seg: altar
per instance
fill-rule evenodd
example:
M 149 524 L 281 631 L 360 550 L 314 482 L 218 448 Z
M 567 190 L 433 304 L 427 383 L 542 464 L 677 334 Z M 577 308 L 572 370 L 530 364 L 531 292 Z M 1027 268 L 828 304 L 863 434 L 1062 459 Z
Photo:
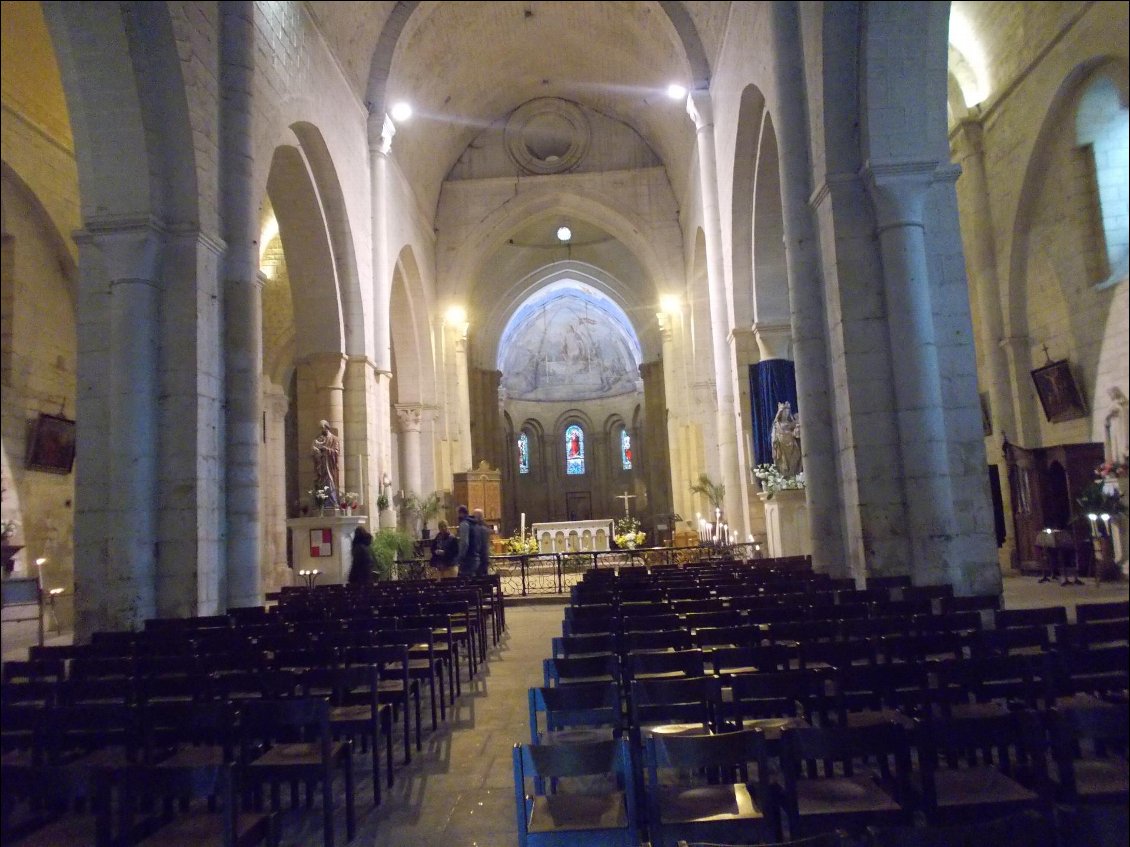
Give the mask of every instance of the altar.
M 609 550 L 613 533 L 613 521 L 608 519 L 568 521 L 536 523 L 532 524 L 533 533 L 538 542 L 540 553 L 567 553 L 605 551 Z

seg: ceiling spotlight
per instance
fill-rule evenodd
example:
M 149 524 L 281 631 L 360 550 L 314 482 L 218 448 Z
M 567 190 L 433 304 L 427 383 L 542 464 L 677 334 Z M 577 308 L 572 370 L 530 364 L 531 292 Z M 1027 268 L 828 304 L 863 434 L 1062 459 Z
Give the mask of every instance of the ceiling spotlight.
M 456 305 L 449 307 L 445 315 L 446 322 L 451 325 L 460 326 L 466 323 L 467 317 L 465 309 L 462 306 Z
M 570 241 L 572 237 L 572 231 L 570 227 L 566 225 L 560 225 L 556 231 L 556 235 L 559 241 L 564 242 Z
M 677 295 L 669 294 L 661 295 L 660 301 L 661 309 L 665 314 L 676 315 L 681 311 L 681 300 Z
M 687 95 L 687 89 L 683 86 L 677 83 L 673 83 L 667 86 L 667 96 L 674 100 L 679 100 L 683 98 Z
M 391 112 L 391 116 L 393 120 L 399 123 L 407 120 L 412 117 L 413 111 L 411 105 L 403 100 L 393 105 Z

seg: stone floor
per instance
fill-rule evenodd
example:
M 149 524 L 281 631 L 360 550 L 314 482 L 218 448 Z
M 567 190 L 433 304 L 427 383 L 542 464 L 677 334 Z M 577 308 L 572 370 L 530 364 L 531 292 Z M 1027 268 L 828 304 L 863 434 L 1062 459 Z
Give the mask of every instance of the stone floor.
M 550 654 L 550 638 L 560 633 L 564 598 L 555 603 L 543 597 L 537 605 L 520 605 L 520 600 L 507 605 L 507 632 L 474 683 L 464 683 L 462 696 L 437 731 L 425 736 L 422 752 L 414 754 L 411 765 L 397 764 L 395 787 L 386 791 L 381 807 L 372 808 L 368 753 L 357 757 L 357 836 L 350 844 L 359 847 L 508 847 L 517 843 L 511 755 L 512 744 L 529 740 L 527 690 L 542 681 L 541 661 Z M 1035 577 L 1011 577 L 1005 580 L 1005 607 L 1014 609 L 1066 604 L 1071 620 L 1077 603 L 1125 600 L 1130 596 L 1130 586 L 1125 582 L 1064 587 L 1056 583 L 1039 583 Z M 282 817 L 282 844 L 287 846 L 318 847 L 322 845 L 321 813 L 316 804 L 314 809 L 285 810 Z M 345 844 L 344 812 L 337 812 L 337 844 Z M 9 650 L 5 644 L 4 659 L 27 657 L 26 647 Z M 70 642 L 66 632 L 51 640 L 60 643 Z M 338 787 L 338 809 L 343 808 Z M 427 728 L 427 703 L 423 711 Z

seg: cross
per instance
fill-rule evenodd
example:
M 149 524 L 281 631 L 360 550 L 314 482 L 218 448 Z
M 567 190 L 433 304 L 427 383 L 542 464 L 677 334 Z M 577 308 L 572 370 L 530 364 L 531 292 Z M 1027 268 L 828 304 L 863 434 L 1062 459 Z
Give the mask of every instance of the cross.
M 625 517 L 630 517 L 629 502 L 630 499 L 635 499 L 637 495 L 629 495 L 626 490 L 622 495 L 615 496 L 614 499 L 620 499 L 624 500 L 625 512 Z

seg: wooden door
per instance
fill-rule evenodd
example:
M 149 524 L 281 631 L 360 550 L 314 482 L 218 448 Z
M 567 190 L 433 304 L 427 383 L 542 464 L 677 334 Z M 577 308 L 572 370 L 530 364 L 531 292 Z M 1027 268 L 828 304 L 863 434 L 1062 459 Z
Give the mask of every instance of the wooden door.
M 567 520 L 571 521 L 588 520 L 592 520 L 591 507 L 591 492 L 566 492 L 566 512 Z

